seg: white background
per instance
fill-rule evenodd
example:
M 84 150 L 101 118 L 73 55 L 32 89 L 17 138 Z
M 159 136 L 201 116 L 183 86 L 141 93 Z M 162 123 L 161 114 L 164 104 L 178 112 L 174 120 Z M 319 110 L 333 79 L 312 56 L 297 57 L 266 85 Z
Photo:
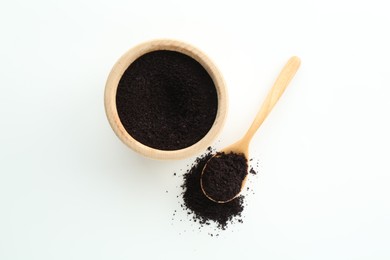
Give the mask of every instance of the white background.
M 388 1 L 308 1 L 156 1 L 27 1 L 13 0 L 0 3 L 0 233 L 0 259 L 243 259 L 390 259 L 390 136 L 390 19 Z M 259 161 L 259 176 L 251 178 L 250 187 L 256 192 L 248 195 L 243 224 L 233 225 L 217 238 L 208 236 L 209 229 L 198 231 L 198 226 L 187 220 L 186 213 L 180 210 L 180 199 L 175 197 L 180 193 L 181 175 L 194 158 L 180 161 L 155 161 L 139 156 L 120 142 L 109 126 L 104 113 L 103 96 L 105 81 L 112 66 L 123 53 L 138 43 L 156 38 L 172 38 L 188 42 L 206 52 L 220 69 L 227 83 L 230 100 L 229 115 L 224 129 L 214 146 L 220 148 L 236 140 L 244 133 L 281 68 L 291 55 L 298 55 L 302 60 L 301 68 L 275 109 L 254 138 L 251 148 L 252 157 Z M 178 210 L 173 220 L 173 210 Z

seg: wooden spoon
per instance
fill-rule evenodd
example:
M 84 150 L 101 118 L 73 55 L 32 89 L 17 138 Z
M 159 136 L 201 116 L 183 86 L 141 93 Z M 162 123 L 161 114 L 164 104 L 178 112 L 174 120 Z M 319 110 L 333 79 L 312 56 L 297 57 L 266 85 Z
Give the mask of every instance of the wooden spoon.
M 246 133 L 242 138 L 233 144 L 221 150 L 224 154 L 232 153 L 239 154 L 243 154 L 247 161 L 249 153 L 249 145 L 251 140 L 258 129 L 264 121 L 271 111 L 296 73 L 300 65 L 300 59 L 295 56 L 289 59 L 289 60 L 280 73 L 273 86 L 270 90 L 260 109 L 248 131 Z M 248 174 L 247 173 L 241 184 L 241 189 L 236 195 L 229 199 L 223 201 L 217 200 L 211 197 L 205 192 L 203 182 L 203 178 L 205 171 L 210 161 L 218 157 L 214 155 L 215 156 L 211 157 L 204 167 L 201 176 L 201 188 L 206 197 L 215 202 L 221 203 L 225 203 L 230 201 L 237 197 L 245 185 Z

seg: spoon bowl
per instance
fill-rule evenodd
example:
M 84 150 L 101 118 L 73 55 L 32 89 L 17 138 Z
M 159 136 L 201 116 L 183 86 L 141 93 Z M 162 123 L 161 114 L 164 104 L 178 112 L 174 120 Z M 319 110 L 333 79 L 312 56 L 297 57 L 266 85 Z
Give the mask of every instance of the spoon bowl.
M 244 136 L 240 140 L 225 148 L 209 159 L 205 165 L 202 171 L 200 183 L 202 191 L 206 197 L 215 202 L 220 203 L 225 203 L 232 200 L 238 196 L 245 185 L 248 174 L 247 166 L 245 174 L 239 176 L 243 178 L 234 178 L 235 181 L 239 181 L 241 183 L 235 183 L 235 192 L 233 194 L 230 186 L 224 185 L 229 181 L 227 178 L 231 177 L 232 172 L 228 171 L 230 175 L 228 176 L 215 177 L 208 175 L 220 170 L 222 169 L 215 168 L 219 165 L 223 165 L 223 162 L 216 162 L 216 160 L 222 161 L 224 156 L 220 155 L 225 155 L 234 154 L 243 157 L 247 163 L 249 155 L 249 145 L 254 135 L 271 111 L 281 96 L 296 73 L 300 65 L 300 60 L 298 57 L 294 56 L 286 63 L 276 80 L 273 86 L 270 90 L 261 107 L 252 124 Z M 204 180 L 212 181 L 214 186 L 218 189 L 218 193 L 229 192 L 233 195 L 227 198 L 221 194 L 222 196 L 218 198 L 214 195 L 214 191 L 210 190 L 208 183 Z M 213 163 L 213 167 L 209 166 Z

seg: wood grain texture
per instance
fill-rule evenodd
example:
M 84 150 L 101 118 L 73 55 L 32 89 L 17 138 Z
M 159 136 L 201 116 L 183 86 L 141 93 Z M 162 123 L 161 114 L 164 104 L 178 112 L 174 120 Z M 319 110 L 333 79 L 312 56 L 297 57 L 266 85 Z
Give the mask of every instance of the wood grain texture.
M 109 75 L 106 83 L 104 99 L 105 109 L 108 120 L 115 133 L 122 142 L 135 151 L 147 157 L 158 159 L 166 160 L 183 159 L 203 152 L 211 145 L 221 130 L 224 124 L 226 118 L 228 101 L 227 92 L 223 78 L 220 72 L 210 59 L 202 52 L 191 45 L 176 40 L 164 39 L 159 40 L 155 40 L 143 43 L 127 51 L 116 63 L 113 67 Z M 209 132 L 198 142 L 189 147 L 183 149 L 170 151 L 155 149 L 144 145 L 133 138 L 125 129 L 121 122 L 117 111 L 116 100 L 117 87 L 122 76 L 125 71 L 136 59 L 145 54 L 156 50 L 167 50 L 180 52 L 198 61 L 205 69 L 213 80 L 217 91 L 218 101 L 218 108 L 215 121 Z

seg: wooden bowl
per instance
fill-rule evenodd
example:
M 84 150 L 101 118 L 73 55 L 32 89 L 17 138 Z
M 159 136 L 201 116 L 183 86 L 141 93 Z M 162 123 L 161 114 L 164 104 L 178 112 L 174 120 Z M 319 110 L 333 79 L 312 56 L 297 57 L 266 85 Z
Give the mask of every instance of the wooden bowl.
M 210 146 L 221 130 L 224 124 L 227 112 L 227 95 L 224 81 L 220 73 L 216 67 L 206 55 L 191 45 L 175 40 L 155 40 L 149 42 L 143 43 L 127 51 L 116 63 L 113 67 L 108 77 L 105 89 L 105 95 L 104 99 L 106 115 L 111 126 L 115 133 L 123 143 L 135 151 L 147 157 L 158 159 L 183 159 L 203 152 Z M 136 140 L 127 132 L 122 124 L 117 111 L 116 100 L 116 95 L 119 82 L 124 72 L 136 59 L 145 54 L 156 50 L 166 50 L 180 52 L 192 58 L 201 64 L 213 80 L 216 89 L 218 101 L 217 112 L 215 120 L 211 128 L 205 136 L 196 143 L 186 148 L 175 150 L 159 150 L 145 145 Z

